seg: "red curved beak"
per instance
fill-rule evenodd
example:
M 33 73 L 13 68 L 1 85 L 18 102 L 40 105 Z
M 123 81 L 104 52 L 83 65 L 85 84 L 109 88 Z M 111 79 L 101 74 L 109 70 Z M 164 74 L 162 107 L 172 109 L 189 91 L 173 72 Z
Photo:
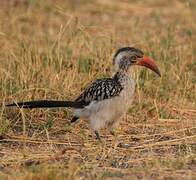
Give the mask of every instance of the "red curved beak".
M 161 74 L 157 66 L 150 57 L 146 56 L 143 56 L 143 58 L 139 59 L 137 63 L 135 64 L 137 65 L 144 66 L 150 69 L 156 73 L 161 77 Z

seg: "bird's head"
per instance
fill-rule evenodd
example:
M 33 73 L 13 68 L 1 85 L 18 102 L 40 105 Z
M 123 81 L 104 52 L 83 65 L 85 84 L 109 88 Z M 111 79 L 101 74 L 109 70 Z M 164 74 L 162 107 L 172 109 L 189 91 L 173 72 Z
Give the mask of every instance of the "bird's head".
M 113 64 L 116 68 L 124 71 L 128 71 L 130 66 L 135 65 L 145 66 L 146 67 L 150 69 L 156 73 L 160 76 L 161 76 L 161 74 L 157 66 L 150 57 L 144 55 L 144 53 L 139 49 L 132 47 L 125 47 L 118 49 L 113 58 Z

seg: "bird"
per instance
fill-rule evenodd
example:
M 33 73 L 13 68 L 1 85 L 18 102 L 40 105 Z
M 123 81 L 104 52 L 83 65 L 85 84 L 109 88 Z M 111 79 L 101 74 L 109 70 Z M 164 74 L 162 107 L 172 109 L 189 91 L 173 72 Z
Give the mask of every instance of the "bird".
M 94 134 L 97 139 L 101 140 L 99 131 L 104 128 L 109 129 L 110 133 L 114 135 L 114 131 L 118 125 L 121 118 L 127 111 L 132 104 L 134 97 L 136 83 L 134 79 L 132 70 L 134 65 L 143 66 L 153 71 L 161 77 L 160 71 L 158 67 L 155 63 L 153 59 L 145 55 L 142 50 L 134 47 L 122 47 L 117 50 L 113 57 L 112 62 L 115 70 L 113 76 L 105 78 L 97 79 L 90 84 L 75 100 L 71 101 L 40 100 L 34 101 L 21 102 L 9 104 L 6 106 L 16 106 L 20 108 L 50 108 L 59 107 L 72 108 L 74 109 L 73 116 L 71 120 L 71 124 L 75 122 L 82 118 L 88 119 L 89 124 L 90 122 L 90 127 Z

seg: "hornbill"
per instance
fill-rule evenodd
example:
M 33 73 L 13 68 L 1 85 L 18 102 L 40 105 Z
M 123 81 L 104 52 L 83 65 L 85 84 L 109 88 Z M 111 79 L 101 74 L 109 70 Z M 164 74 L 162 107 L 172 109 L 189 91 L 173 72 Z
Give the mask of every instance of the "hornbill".
M 61 107 L 74 108 L 74 115 L 71 122 L 75 122 L 80 118 L 85 118 L 89 120 L 91 127 L 95 134 L 97 139 L 100 139 L 99 129 L 104 128 L 109 128 L 110 132 L 113 133 L 115 128 L 118 124 L 120 118 L 127 110 L 130 106 L 134 98 L 135 84 L 131 71 L 132 67 L 135 65 L 145 66 L 161 76 L 161 74 L 158 68 L 151 58 L 145 55 L 140 49 L 132 47 L 125 47 L 118 49 L 113 58 L 113 64 L 115 68 L 115 72 L 113 76 L 108 78 L 97 79 L 93 82 L 73 101 L 63 101 L 43 100 L 22 102 L 10 104 L 6 106 L 17 106 L 23 108 L 46 108 Z

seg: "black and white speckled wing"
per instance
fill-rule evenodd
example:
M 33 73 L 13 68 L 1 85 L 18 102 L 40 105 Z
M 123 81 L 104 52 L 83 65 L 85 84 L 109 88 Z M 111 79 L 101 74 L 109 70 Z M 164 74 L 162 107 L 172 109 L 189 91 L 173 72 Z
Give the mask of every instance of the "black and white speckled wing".
M 99 101 L 112 98 L 119 95 L 123 88 L 120 84 L 113 79 L 111 78 L 106 78 L 102 79 L 99 79 L 94 82 L 74 101 L 81 102 L 82 102 L 86 105 L 93 101 Z

